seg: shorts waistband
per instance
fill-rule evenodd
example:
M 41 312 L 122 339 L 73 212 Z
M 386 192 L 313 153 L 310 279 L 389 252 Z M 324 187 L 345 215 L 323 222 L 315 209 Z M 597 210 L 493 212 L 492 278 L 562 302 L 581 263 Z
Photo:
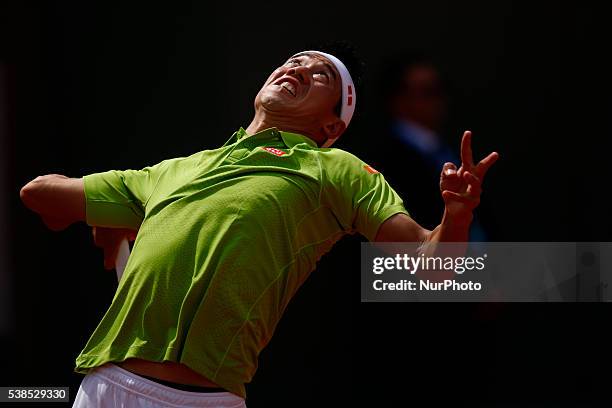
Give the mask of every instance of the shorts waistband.
M 91 370 L 88 375 L 101 377 L 106 380 L 133 393 L 137 393 L 147 398 L 173 406 L 180 406 L 232 408 L 244 407 L 244 399 L 227 391 L 223 392 L 206 392 L 206 393 L 186 391 L 173 388 L 148 379 L 133 373 L 111 363 L 109 363 Z
M 132 374 L 136 375 L 140 377 L 154 382 L 174 389 L 192 392 L 203 393 L 228 392 L 228 391 L 222 388 L 218 387 L 206 387 L 194 385 L 182 384 L 172 382 L 147 376 L 141 374 L 137 374 L 132 372 Z

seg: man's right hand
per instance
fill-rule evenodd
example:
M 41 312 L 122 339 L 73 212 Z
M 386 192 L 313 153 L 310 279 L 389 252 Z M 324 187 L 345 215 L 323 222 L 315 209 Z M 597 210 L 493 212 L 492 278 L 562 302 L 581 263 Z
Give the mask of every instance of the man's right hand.
M 110 270 L 114 269 L 116 260 L 120 245 L 124 238 L 130 241 L 134 241 L 136 237 L 137 231 L 130 229 L 98 227 L 93 227 L 92 229 L 93 237 L 95 245 L 103 249 L 104 253 L 104 265 L 105 269 Z

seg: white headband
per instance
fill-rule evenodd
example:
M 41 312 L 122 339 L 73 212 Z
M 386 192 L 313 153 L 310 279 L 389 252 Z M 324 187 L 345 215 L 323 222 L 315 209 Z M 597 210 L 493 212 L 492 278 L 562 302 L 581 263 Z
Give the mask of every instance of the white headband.
M 347 68 L 339 59 L 332 55 L 319 51 L 309 50 L 311 51 L 304 51 L 297 54 L 311 53 L 318 54 L 326 58 L 332 62 L 340 74 L 342 85 L 342 100 L 340 114 L 340 118 L 344 123 L 347 128 L 354 113 L 356 101 L 356 96 L 355 87 L 350 74 Z M 323 148 L 330 147 L 338 138 L 328 139 L 322 146 Z

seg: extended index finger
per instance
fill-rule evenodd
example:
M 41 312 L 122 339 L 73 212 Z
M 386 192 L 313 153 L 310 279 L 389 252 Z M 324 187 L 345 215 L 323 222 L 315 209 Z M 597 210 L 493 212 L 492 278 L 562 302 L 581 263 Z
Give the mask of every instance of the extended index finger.
M 462 165 L 464 168 L 471 169 L 474 165 L 473 161 L 473 157 L 471 145 L 471 141 L 472 135 L 471 131 L 465 131 L 462 138 L 461 147 L 461 155 Z

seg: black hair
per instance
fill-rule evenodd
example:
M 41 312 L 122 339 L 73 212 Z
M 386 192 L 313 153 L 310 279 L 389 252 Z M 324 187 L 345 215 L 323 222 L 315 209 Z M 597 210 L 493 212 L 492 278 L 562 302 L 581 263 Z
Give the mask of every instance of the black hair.
M 348 70 L 350 74 L 357 92 L 360 88 L 363 79 L 363 75 L 365 68 L 365 64 L 356 52 L 356 47 L 350 42 L 343 40 L 338 40 L 334 41 L 330 41 L 307 44 L 303 50 L 314 50 L 324 52 L 333 55 L 342 61 Z M 342 101 L 340 100 L 336 106 L 334 111 L 339 117 L 342 106 Z

